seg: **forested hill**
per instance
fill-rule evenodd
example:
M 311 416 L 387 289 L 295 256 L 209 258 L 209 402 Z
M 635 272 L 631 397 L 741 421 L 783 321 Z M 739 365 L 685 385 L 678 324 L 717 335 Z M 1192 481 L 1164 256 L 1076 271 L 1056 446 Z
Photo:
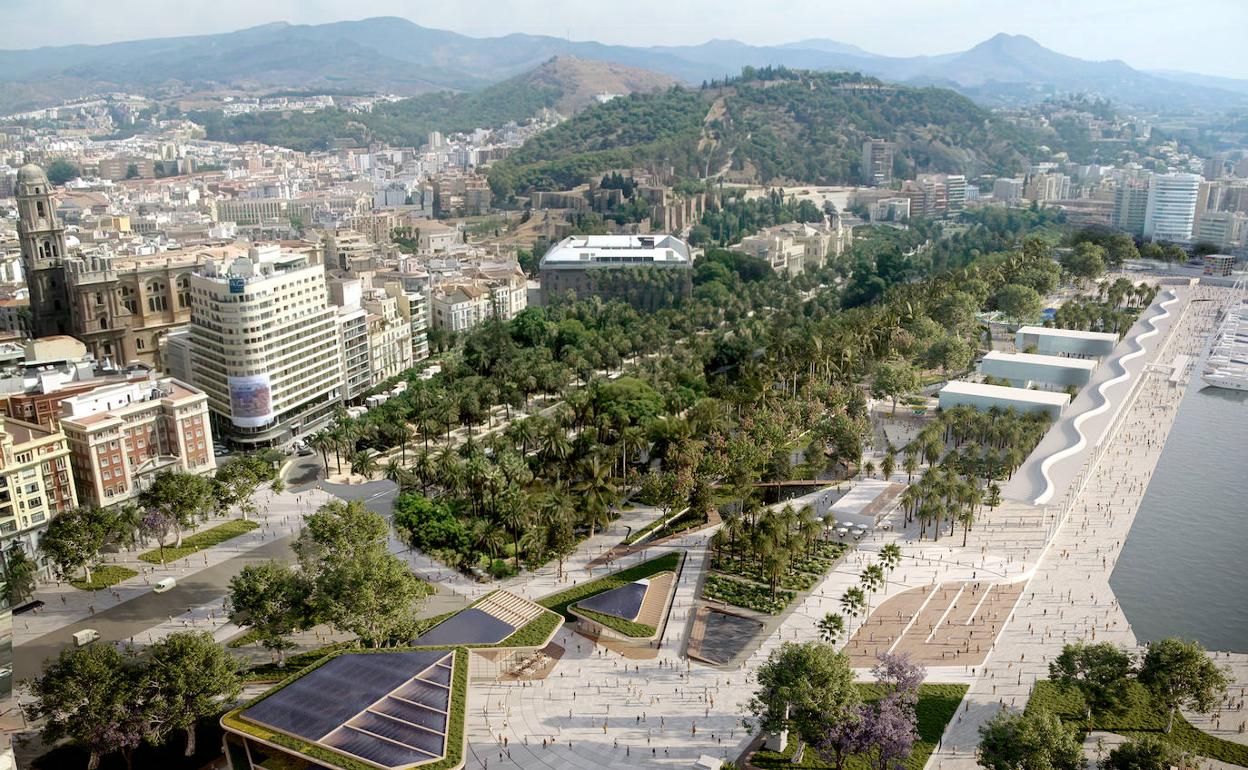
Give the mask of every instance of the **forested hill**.
M 861 182 L 859 170 L 862 143 L 871 137 L 897 141 L 896 175 L 908 176 L 916 172 L 1009 173 L 1021 168 L 1039 143 L 1052 143 L 1052 136 L 1038 136 L 1007 123 L 952 90 L 889 85 L 860 75 L 748 67 L 739 78 L 707 84 L 697 90 L 675 88 L 659 95 L 636 95 L 589 109 L 535 138 L 490 171 L 491 183 L 497 195 L 539 189 L 566 189 L 608 169 L 624 166 L 673 167 L 678 175 L 693 177 L 726 173 L 764 183 L 799 182 L 833 184 Z
M 353 113 L 338 109 L 286 115 L 273 112 L 253 113 L 225 118 L 218 112 L 195 113 L 191 118 L 205 126 L 209 139 L 235 142 L 255 141 L 303 150 L 325 149 L 334 138 L 350 138 L 362 143 L 375 140 L 402 146 L 421 145 L 432 130 L 445 133 L 498 128 L 510 122 L 524 123 L 544 108 L 556 108 L 562 115 L 570 115 L 594 102 L 595 94 L 648 92 L 669 87 L 676 81 L 666 75 L 605 62 L 558 56 L 530 71 L 478 91 L 466 93 L 437 92 L 377 106 L 371 113 Z

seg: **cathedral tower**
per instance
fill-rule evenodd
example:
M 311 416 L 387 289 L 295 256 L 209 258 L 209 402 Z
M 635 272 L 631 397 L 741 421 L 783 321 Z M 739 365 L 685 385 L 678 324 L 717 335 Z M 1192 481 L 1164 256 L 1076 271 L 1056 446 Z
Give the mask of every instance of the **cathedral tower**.
M 70 323 L 68 304 L 63 266 L 66 250 L 65 232 L 56 216 L 52 188 L 44 171 L 38 165 L 28 164 L 18 170 L 16 189 L 16 196 L 19 213 L 18 230 L 24 269 L 29 290 L 32 319 L 32 334 L 36 337 L 67 333 Z

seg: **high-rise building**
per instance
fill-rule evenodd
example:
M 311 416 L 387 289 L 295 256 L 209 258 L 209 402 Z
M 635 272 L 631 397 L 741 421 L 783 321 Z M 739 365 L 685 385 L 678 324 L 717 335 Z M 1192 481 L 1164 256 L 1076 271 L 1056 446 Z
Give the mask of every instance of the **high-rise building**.
M 342 399 L 342 360 L 336 309 L 329 304 L 324 270 L 304 252 L 287 251 L 275 244 L 253 246 L 247 255 L 230 261 L 211 262 L 192 279 L 192 313 L 189 345 L 192 383 L 206 392 L 216 434 L 243 448 L 281 446 L 324 425 Z
M 1022 179 L 1004 178 L 995 179 L 992 192 L 994 201 L 999 201 L 1007 203 L 1014 203 L 1018 202 L 1022 199 L 1024 191 L 1024 183 Z
M 56 216 L 56 204 L 52 194 L 52 187 L 44 171 L 38 165 L 28 164 L 18 170 L 15 190 L 19 216 L 18 231 L 24 271 L 30 297 L 32 333 L 35 337 L 62 334 L 69 332 L 69 307 L 63 270 L 63 263 L 67 250 L 64 228 Z
M 1191 238 L 1201 179 L 1199 175 L 1187 173 L 1154 174 L 1150 181 L 1144 225 L 1143 236 L 1155 241 L 1188 242 Z
M 869 185 L 876 186 L 889 184 L 893 178 L 893 165 L 896 145 L 892 142 L 876 139 L 871 139 L 863 143 L 861 165 L 861 174 L 864 182 Z
M 1201 218 L 1192 240 L 1212 244 L 1222 251 L 1236 250 L 1248 244 L 1248 215 L 1236 212 L 1219 212 L 1206 212 Z
M 354 402 L 362 397 L 372 384 L 367 313 L 362 305 L 363 283 L 361 279 L 333 278 L 327 282 L 330 301 L 336 311 L 343 368 L 342 377 L 344 402 Z
M 1112 225 L 1135 236 L 1142 236 L 1147 209 L 1149 184 L 1146 180 L 1129 179 L 1122 182 L 1115 190 L 1114 205 L 1111 221 Z

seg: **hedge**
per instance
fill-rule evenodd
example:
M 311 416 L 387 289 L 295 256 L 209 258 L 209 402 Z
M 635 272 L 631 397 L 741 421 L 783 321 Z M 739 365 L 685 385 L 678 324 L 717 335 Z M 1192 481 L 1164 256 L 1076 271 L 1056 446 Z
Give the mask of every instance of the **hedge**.
M 139 560 L 154 564 L 168 563 L 219 544 L 258 528 L 259 524 L 254 521 L 242 519 L 234 519 L 204 531 L 185 537 L 181 547 L 165 546 L 164 551 L 164 559 L 162 563 L 160 547 L 138 555 Z
M 92 572 L 92 579 L 88 583 L 84 578 L 70 579 L 70 583 L 73 587 L 83 590 L 96 590 L 106 588 L 137 575 L 136 570 L 116 565 L 107 565 L 98 568 Z

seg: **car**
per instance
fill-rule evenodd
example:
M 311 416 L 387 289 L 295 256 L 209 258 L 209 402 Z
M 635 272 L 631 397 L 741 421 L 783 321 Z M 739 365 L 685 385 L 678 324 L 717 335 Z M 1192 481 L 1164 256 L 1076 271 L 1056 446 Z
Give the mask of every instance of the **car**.
M 229 453 L 227 448 L 223 447 L 214 447 L 214 457 L 221 457 L 225 456 Z
M 167 592 L 176 586 L 176 581 L 172 576 L 161 580 L 156 583 L 153 588 L 153 592 L 160 593 Z
M 81 647 L 92 643 L 100 638 L 100 634 L 97 629 L 86 628 L 74 633 L 73 638 L 76 646 Z
M 303 457 L 310 456 L 314 454 L 313 450 L 306 447 L 302 447 L 297 450 L 298 456 Z
M 12 666 L 4 666 L 0 668 L 0 680 L 6 679 L 12 676 Z

